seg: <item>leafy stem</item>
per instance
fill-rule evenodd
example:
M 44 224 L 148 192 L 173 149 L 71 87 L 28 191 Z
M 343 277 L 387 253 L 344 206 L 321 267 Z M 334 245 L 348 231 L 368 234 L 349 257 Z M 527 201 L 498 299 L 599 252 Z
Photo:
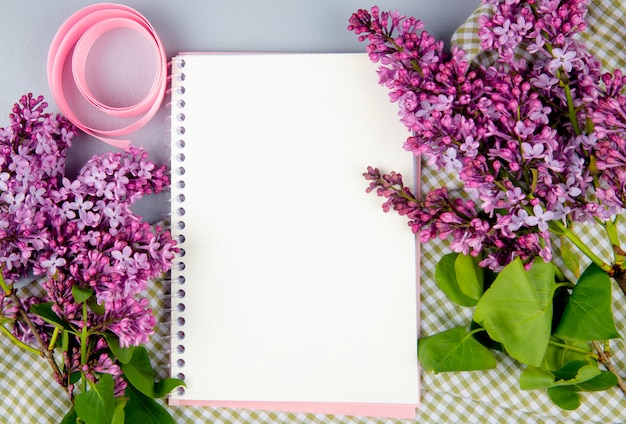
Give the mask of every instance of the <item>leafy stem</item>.
M 596 360 L 600 359 L 599 355 L 584 349 L 575 346 L 562 343 L 553 340 L 549 340 L 549 344 L 553 346 L 579 353 L 586 355 Z
M 568 116 L 573 126 L 574 131 L 576 135 L 581 135 L 582 133 L 579 125 L 577 120 L 576 111 L 574 107 L 572 95 L 571 90 L 568 79 L 562 75 L 560 67 L 559 69 L 556 69 L 556 75 L 560 82 L 561 87 L 563 88 L 566 96 L 568 112 Z M 553 47 L 550 43 L 546 41 L 545 46 L 546 50 L 553 56 Z M 549 36 L 544 32 L 542 32 L 545 40 L 549 40 Z M 536 15 L 536 10 L 534 10 L 534 11 Z
M 81 365 L 86 364 L 87 360 L 87 342 L 88 336 L 87 307 L 86 303 L 82 303 L 83 324 L 80 335 L 81 345 Z
M 583 253 L 605 272 L 612 277 L 613 274 L 613 270 L 610 264 L 608 264 L 604 261 L 598 256 L 588 247 L 586 243 L 581 240 L 571 229 L 567 227 L 561 222 L 556 220 L 551 222 L 551 229 L 554 230 L 552 226 L 556 227 L 556 232 L 565 236 Z
M 39 355 L 40 351 L 25 343 L 20 340 L 12 334 L 10 330 L 7 329 L 4 325 L 0 325 L 0 331 L 6 335 L 11 341 L 13 343 L 19 347 L 29 352 Z
M 567 101 L 568 112 L 568 116 L 573 126 L 574 132 L 577 136 L 582 134 L 577 118 L 575 109 L 573 103 L 572 95 L 570 86 L 568 82 L 562 75 L 560 69 L 556 69 L 556 74 L 560 81 L 565 93 Z
M 596 341 L 591 341 L 598 355 L 599 361 L 612 373 L 616 376 L 620 390 L 626 395 L 626 384 L 613 364 L 610 353 L 607 346 L 603 347 L 600 343 Z
M 608 236 L 612 246 L 613 246 L 615 265 L 621 266 L 624 262 L 625 258 L 624 253 L 621 249 L 616 224 L 619 216 L 613 220 L 607 220 L 603 225 Z
M 48 346 L 48 350 L 53 350 L 57 342 L 58 338 L 59 335 L 61 331 L 59 327 L 55 327 L 53 331 L 53 333 Z
M 86 365 L 88 358 L 88 335 L 89 337 L 88 326 L 87 304 L 86 301 L 82 303 L 83 325 L 80 335 L 81 364 L 82 365 Z M 83 392 L 87 392 L 87 379 L 83 372 L 82 376 L 82 388 Z M 81 369 L 81 374 L 83 371 Z
M 572 283 L 568 282 L 563 272 L 559 267 L 555 266 L 555 273 L 557 280 L 562 282 L 561 285 L 562 286 L 572 289 L 575 285 Z
M 54 358 L 52 349 L 50 351 L 42 339 L 36 326 L 29 317 L 14 289 L 9 296 L 17 309 L 21 318 L 27 325 L 33 334 L 39 348 L 38 352 L 49 364 L 52 369 L 56 381 L 62 382 L 62 374 Z
M 410 202 L 419 203 L 418 199 L 405 189 L 404 185 L 401 183 L 397 183 L 392 185 L 386 186 L 388 185 L 388 181 L 381 177 L 377 177 L 375 181 L 377 182 L 380 187 L 385 187 L 392 190 L 399 196 Z
M 2 271 L 3 267 L 0 267 L 0 289 L 1 287 L 3 291 L 6 296 L 10 296 L 11 292 L 12 294 L 12 289 L 7 285 L 4 279 Z

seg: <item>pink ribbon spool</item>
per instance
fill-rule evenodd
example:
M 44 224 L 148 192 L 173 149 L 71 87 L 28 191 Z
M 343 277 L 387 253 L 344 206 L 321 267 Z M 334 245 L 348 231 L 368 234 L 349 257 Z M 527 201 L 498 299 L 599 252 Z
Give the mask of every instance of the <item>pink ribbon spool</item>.
M 55 35 L 49 51 L 47 67 L 48 80 L 52 94 L 60 110 L 69 120 L 86 133 L 116 147 L 125 149 L 129 147 L 131 140 L 115 138 L 126 136 L 147 124 L 160 108 L 165 95 L 167 80 L 167 58 L 162 44 L 154 29 L 144 17 L 132 8 L 117 4 L 103 3 L 89 6 L 76 12 L 66 20 Z M 110 31 L 124 28 L 132 30 L 148 39 L 153 48 L 158 68 L 155 73 L 154 79 L 148 92 L 143 99 L 130 106 L 116 107 L 104 104 L 93 95 L 87 84 L 86 71 L 87 58 L 92 47 L 102 35 Z M 132 122 L 120 128 L 110 129 L 99 129 L 85 124 L 74 112 L 67 100 L 63 82 L 65 64 L 71 54 L 72 77 L 77 88 L 84 99 L 96 109 L 107 115 L 124 118 L 132 118 Z

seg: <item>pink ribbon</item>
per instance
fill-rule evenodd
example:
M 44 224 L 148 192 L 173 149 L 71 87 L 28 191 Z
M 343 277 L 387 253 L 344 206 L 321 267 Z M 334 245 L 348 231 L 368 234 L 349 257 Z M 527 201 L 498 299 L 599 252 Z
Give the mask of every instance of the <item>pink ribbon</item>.
M 115 138 L 126 136 L 144 126 L 153 117 L 160 107 L 164 98 L 167 80 L 167 57 L 161 42 L 152 26 L 143 16 L 133 9 L 123 5 L 103 3 L 89 6 L 76 12 L 65 21 L 58 31 L 50 47 L 47 68 L 48 80 L 52 94 L 62 113 L 81 130 L 113 146 L 126 149 L 130 144 L 130 140 Z M 88 87 L 85 71 L 87 59 L 90 50 L 99 37 L 109 31 L 122 28 L 126 28 L 137 32 L 147 38 L 153 47 L 158 68 L 150 89 L 146 96 L 135 104 L 123 107 L 115 107 L 107 105 L 96 99 Z M 67 100 L 63 84 L 64 67 L 70 55 L 74 83 L 81 94 L 94 108 L 108 115 L 124 118 L 132 118 L 129 125 L 127 120 L 123 127 L 105 130 L 91 127 L 82 122 L 72 110 Z

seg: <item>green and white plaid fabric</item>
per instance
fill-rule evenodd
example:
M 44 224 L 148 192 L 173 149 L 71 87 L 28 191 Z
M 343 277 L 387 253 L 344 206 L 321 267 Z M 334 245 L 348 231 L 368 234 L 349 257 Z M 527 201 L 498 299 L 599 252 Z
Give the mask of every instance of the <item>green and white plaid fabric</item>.
M 503 356 L 496 370 L 483 372 L 444 374 L 422 373 L 422 393 L 421 404 L 414 421 L 385 420 L 357 417 L 297 414 L 195 407 L 170 407 L 176 423 L 221 423 L 225 424 L 272 423 L 362 424 L 415 422 L 422 423 L 446 423 L 450 422 L 550 424 L 569 423 L 626 423 L 626 397 L 616 389 L 607 392 L 583 394 L 583 405 L 576 411 L 566 412 L 554 406 L 545 393 L 536 391 L 526 392 L 518 388 L 519 364 Z M 67 409 L 66 396 L 51 379 L 51 373 L 42 359 L 22 352 L 6 339 L 0 338 L 0 424 L 26 423 L 57 424 Z M 583 39 L 603 63 L 606 69 L 626 68 L 626 52 L 622 51 L 626 43 L 626 5 L 620 0 L 591 0 L 588 18 L 589 28 Z M 447 252 L 445 243 L 432 242 L 422 247 L 421 296 L 421 333 L 426 335 L 469 322 L 472 309 L 454 307 L 434 285 L 434 268 L 440 257 Z M 149 295 L 159 323 L 156 334 L 148 347 L 156 368 L 164 378 L 168 374 L 169 330 L 167 313 L 169 284 L 158 280 L 150 289 Z M 477 60 L 487 60 L 481 53 L 477 37 L 477 19 L 481 11 L 482 5 L 454 35 L 452 41 Z M 454 186 L 454 178 L 424 167 L 422 177 L 423 192 L 443 185 Z M 626 372 L 626 342 L 613 341 L 616 368 Z M 626 321 L 626 304 L 621 293 L 616 292 L 614 310 L 618 325 Z M 595 230 L 587 229 L 584 235 L 591 246 L 602 245 Z

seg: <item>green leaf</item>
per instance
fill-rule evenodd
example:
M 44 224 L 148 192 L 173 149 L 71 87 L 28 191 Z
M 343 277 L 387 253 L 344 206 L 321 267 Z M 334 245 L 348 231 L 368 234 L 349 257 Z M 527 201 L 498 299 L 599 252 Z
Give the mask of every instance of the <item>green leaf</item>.
M 45 302 L 47 303 L 33 304 L 30 308 L 30 312 L 35 314 L 42 318 L 43 320 L 56 327 L 73 332 L 74 330 L 70 325 L 56 314 L 52 309 L 53 302 Z
M 154 386 L 155 372 L 150 362 L 147 350 L 141 346 L 136 346 L 133 350 L 131 360 L 125 363 L 121 363 L 121 368 L 125 376 L 134 387 L 142 393 L 153 398 Z
M 184 386 L 184 382 L 177 378 L 167 378 L 156 382 L 154 386 L 154 398 L 161 398 L 167 395 L 177 388 L 177 387 Z
M 418 346 L 418 357 L 424 368 L 435 373 L 454 371 L 466 371 L 490 369 L 496 367 L 496 361 L 491 352 L 472 337 L 472 332 L 468 333 L 465 327 L 457 327 L 437 334 L 419 339 Z
M 601 372 L 597 365 L 591 365 L 584 361 L 574 361 L 567 364 L 557 371 L 552 372 L 544 367 L 539 367 L 527 366 L 520 375 L 520 388 L 523 390 L 529 390 L 563 386 L 575 386 L 593 379 L 599 376 Z
M 483 293 L 484 282 L 484 276 L 483 269 L 478 265 L 479 259 L 468 255 L 459 254 L 456 259 L 454 264 L 456 277 L 459 287 L 463 294 L 474 300 L 478 301 L 481 297 Z
M 89 390 L 76 396 L 75 401 L 75 410 L 79 418 L 87 424 L 110 424 L 112 420 L 115 406 L 113 377 L 109 374 L 102 374 L 97 384 L 88 380 Z
M 127 398 L 123 397 L 116 397 L 115 400 L 115 405 L 111 424 L 125 424 L 125 407 L 127 403 Z
M 555 381 L 555 376 L 547 369 L 543 367 L 526 366 L 520 374 L 519 382 L 521 390 L 527 390 L 544 389 L 550 387 L 552 387 Z
M 69 382 L 71 384 L 75 384 L 81 379 L 82 375 L 80 371 L 75 371 L 70 373 L 70 377 Z
M 555 404 L 563 409 L 569 410 L 573 410 L 577 409 L 580 405 L 580 395 L 575 391 L 573 387 L 569 386 L 550 387 L 547 391 L 550 398 Z
M 586 381 L 600 374 L 600 371 L 596 365 L 592 365 L 584 361 L 571 361 L 553 372 L 556 378 L 561 380 L 568 381 L 575 379 L 577 379 L 576 383 Z
M 93 312 L 98 315 L 104 315 L 106 311 L 105 312 L 105 308 L 104 304 L 98 304 L 96 299 L 94 295 L 87 300 L 87 302 L 88 306 L 92 312 Z
M 556 290 L 553 297 L 553 313 L 552 324 L 551 328 L 553 334 L 556 329 L 561 319 L 563 313 L 565 309 L 567 302 L 569 301 L 570 293 L 567 287 L 563 286 L 559 286 Z
M 67 352 L 69 349 L 69 345 L 70 341 L 69 336 L 69 332 L 65 331 L 62 331 L 61 336 L 61 347 L 62 351 Z
M 150 362 L 147 351 L 143 346 L 138 346 L 134 348 L 131 360 L 126 363 L 121 363 L 121 368 L 125 376 L 132 385 L 143 394 L 152 398 L 161 398 L 168 394 L 175 388 L 185 384 L 177 378 L 167 378 L 155 384 L 155 372 Z
M 489 349 L 493 349 L 502 352 L 504 351 L 502 344 L 491 339 L 486 331 L 479 331 L 473 333 L 473 337 L 480 343 Z M 478 329 L 484 329 L 479 324 L 472 320 L 470 326 L 470 331 Z
M 590 380 L 580 383 L 575 386 L 576 390 L 583 391 L 601 391 L 606 390 L 617 385 L 618 381 L 617 377 L 612 372 L 606 371 L 601 371 L 601 374 L 597 376 Z
M 125 409 L 125 424 L 176 424 L 167 410 L 160 404 L 151 398 L 143 394 L 130 385 L 127 386 L 125 394 L 128 399 Z
M 435 273 L 435 281 L 437 285 L 452 302 L 462 306 L 475 306 L 478 300 L 471 297 L 464 293 L 459 284 L 456 274 L 456 260 L 459 255 L 456 253 L 452 253 L 443 256 L 436 266 Z
M 559 374 L 562 370 L 555 372 L 555 374 L 558 378 L 562 378 L 556 381 L 557 385 L 575 385 L 581 383 L 586 382 L 600 375 L 601 371 L 597 365 L 591 365 L 587 364 L 580 367 L 576 372 L 574 376 L 568 379 L 563 378 Z
M 557 286 L 554 281 L 555 268 L 552 264 L 536 258 L 530 270 L 526 272 L 520 259 L 517 258 L 503 269 L 489 289 L 485 292 L 476 307 L 473 319 L 486 329 L 490 337 L 494 340 L 501 343 L 510 356 L 523 363 L 534 366 L 541 366 L 550 339 L 553 308 L 552 298 Z
M 77 424 L 78 418 L 75 411 L 73 407 L 72 407 L 65 416 L 60 423 L 61 424 Z
M 583 273 L 575 286 L 567 303 L 560 322 L 555 332 L 557 336 L 584 340 L 602 340 L 620 337 L 614 324 L 612 310 L 611 282 L 609 276 L 596 265 L 592 263 Z
M 129 347 L 121 347 L 119 343 L 119 339 L 115 334 L 105 333 L 104 337 L 112 353 L 119 362 L 125 364 L 131 361 L 133 354 L 135 348 L 133 346 Z
M 566 364 L 575 361 L 583 361 L 588 364 L 596 364 L 597 362 L 591 357 L 592 349 L 588 342 L 573 339 L 569 340 L 562 340 L 552 335 L 544 360 L 549 369 L 553 370 L 557 370 L 561 368 Z
M 93 290 L 89 288 L 85 288 L 75 285 L 73 286 L 72 287 L 72 294 L 76 303 L 83 303 L 93 295 Z

